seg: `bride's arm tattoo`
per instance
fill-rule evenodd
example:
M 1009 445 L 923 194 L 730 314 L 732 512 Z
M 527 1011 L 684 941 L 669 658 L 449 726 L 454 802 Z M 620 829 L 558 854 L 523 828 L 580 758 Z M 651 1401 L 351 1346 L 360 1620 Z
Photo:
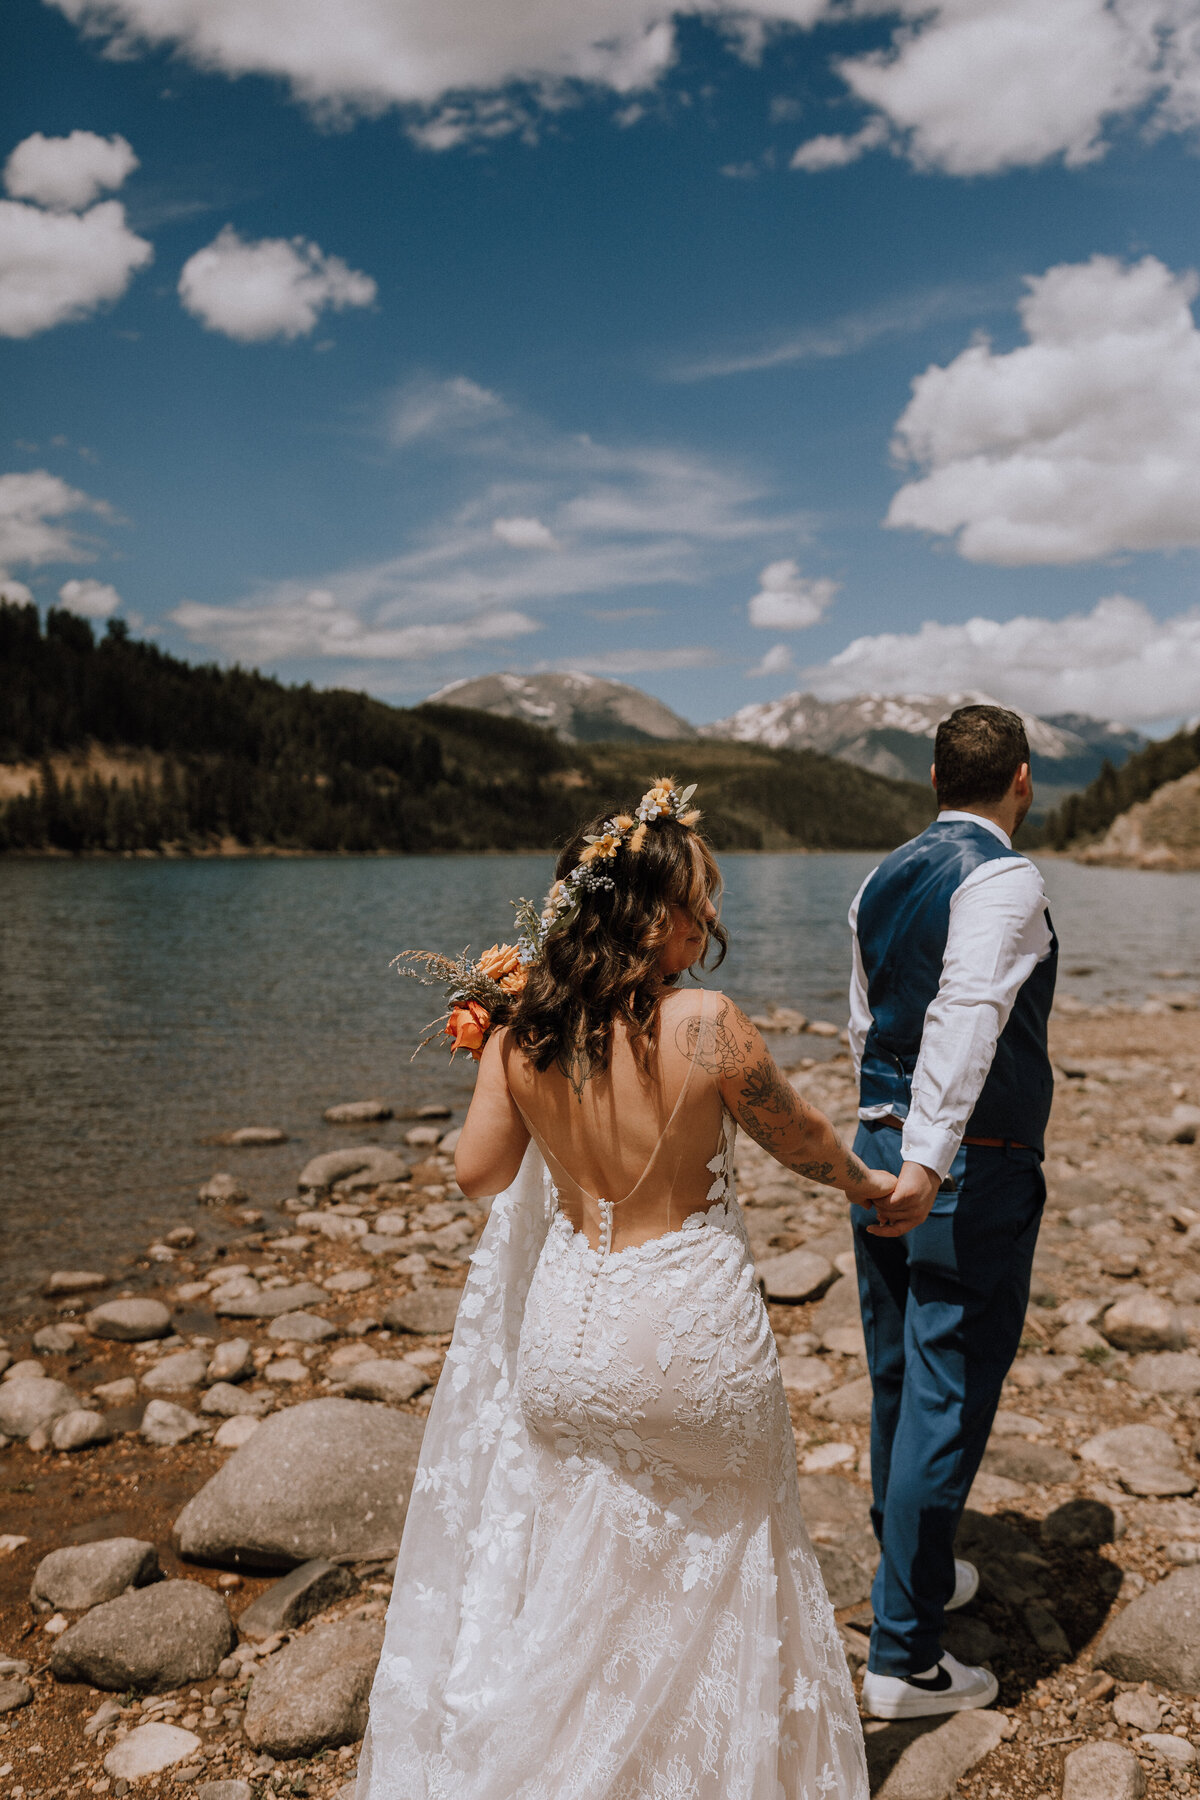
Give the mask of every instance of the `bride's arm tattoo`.
M 783 1075 L 753 1026 L 742 1010 L 723 998 L 714 1020 L 695 1016 L 681 1021 L 676 1032 L 676 1047 L 719 1081 L 736 1087 L 726 1099 L 740 1124 L 754 1140 L 792 1171 L 810 1181 L 837 1186 L 856 1186 L 870 1179 L 864 1165 L 839 1139 L 825 1116 L 805 1102 Z

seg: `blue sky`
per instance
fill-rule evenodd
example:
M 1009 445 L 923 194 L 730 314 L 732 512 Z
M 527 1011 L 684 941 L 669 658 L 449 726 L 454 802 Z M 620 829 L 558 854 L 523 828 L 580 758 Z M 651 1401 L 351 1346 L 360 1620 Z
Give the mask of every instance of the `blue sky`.
M 1035 711 L 1079 710 L 1155 726 L 1200 712 L 1200 344 L 1192 270 L 1200 263 L 1200 25 L 1177 0 L 856 0 L 759 0 L 735 13 L 702 2 L 675 16 L 652 0 L 292 0 L 285 16 L 268 0 L 9 0 L 4 21 L 5 198 L 0 201 L 0 354 L 5 405 L 0 466 L 0 561 L 8 592 L 128 621 L 174 651 L 412 702 L 451 680 L 500 668 L 580 668 L 637 682 L 698 722 L 801 687 L 823 694 L 980 688 Z

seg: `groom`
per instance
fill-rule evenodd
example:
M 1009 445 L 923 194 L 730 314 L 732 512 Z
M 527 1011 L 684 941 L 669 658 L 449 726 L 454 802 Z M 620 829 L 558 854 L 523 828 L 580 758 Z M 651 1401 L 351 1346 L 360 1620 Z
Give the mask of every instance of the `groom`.
M 888 856 L 861 887 L 849 914 L 854 943 L 850 1036 L 861 1088 L 856 1152 L 866 1164 L 898 1174 L 893 1195 L 872 1212 L 852 1208 L 859 1291 L 873 1394 L 871 1449 L 873 1523 L 882 1553 L 872 1592 L 874 1620 L 862 1702 L 874 1717 L 899 1718 L 989 1705 L 998 1689 L 989 1671 L 965 1666 L 941 1648 L 944 1613 L 974 1596 L 979 1576 L 952 1554 L 955 1534 L 1022 1331 L 1045 1188 L 1040 1165 L 1053 1088 L 1046 1039 L 1058 957 L 1040 874 L 1010 843 L 1032 800 L 1028 742 L 1020 717 L 994 705 L 959 708 L 937 728 L 933 775 L 940 813 L 926 831 Z

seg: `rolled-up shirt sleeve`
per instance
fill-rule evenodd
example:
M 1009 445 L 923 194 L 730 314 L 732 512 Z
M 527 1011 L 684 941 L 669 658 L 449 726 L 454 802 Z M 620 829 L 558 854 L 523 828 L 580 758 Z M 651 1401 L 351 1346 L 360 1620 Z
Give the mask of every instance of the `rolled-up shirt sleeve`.
M 1024 858 L 988 861 L 973 871 L 954 894 L 939 989 L 925 1016 L 921 1047 L 912 1079 L 911 1103 L 902 1134 L 903 1159 L 918 1163 L 945 1177 L 956 1155 L 992 1063 L 998 1039 L 1008 1021 L 1019 990 L 1052 947 L 1042 878 L 1035 866 Z

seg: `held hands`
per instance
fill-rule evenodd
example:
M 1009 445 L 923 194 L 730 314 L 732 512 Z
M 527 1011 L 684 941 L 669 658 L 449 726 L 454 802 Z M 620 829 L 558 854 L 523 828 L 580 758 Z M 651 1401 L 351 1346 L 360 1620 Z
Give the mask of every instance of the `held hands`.
M 874 1202 L 879 1223 L 866 1228 L 869 1234 L 884 1237 L 899 1237 L 924 1222 L 931 1210 L 940 1186 L 940 1179 L 936 1172 L 916 1163 L 905 1161 L 889 1195 Z
M 897 1183 L 897 1177 L 889 1172 L 868 1167 L 855 1157 L 852 1162 L 853 1183 L 845 1188 L 846 1195 L 853 1203 L 867 1208 L 878 1207 L 892 1195 Z

